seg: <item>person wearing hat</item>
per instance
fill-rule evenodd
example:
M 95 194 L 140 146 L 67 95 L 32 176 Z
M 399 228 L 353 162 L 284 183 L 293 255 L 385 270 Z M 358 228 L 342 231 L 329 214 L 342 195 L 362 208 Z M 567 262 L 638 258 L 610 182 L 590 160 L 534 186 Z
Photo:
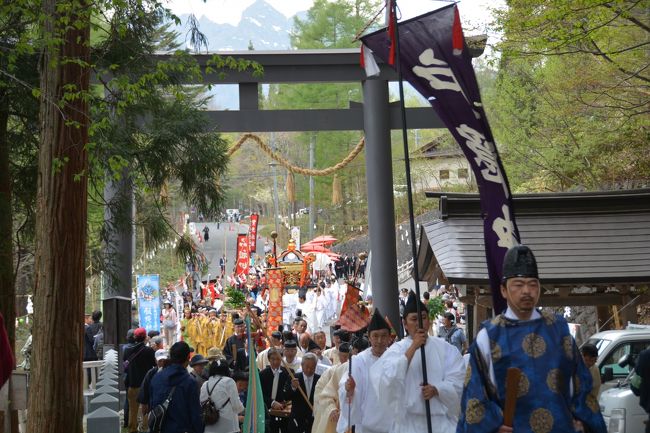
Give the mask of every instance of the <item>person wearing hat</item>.
M 161 431 L 163 433 L 181 432 L 188 433 L 201 433 L 205 430 L 201 418 L 199 394 L 196 389 L 196 383 L 187 372 L 190 356 L 190 347 L 184 342 L 176 342 L 169 350 L 169 366 L 154 375 L 151 381 L 149 407 L 153 408 L 161 404 L 171 396 L 164 418 L 164 424 Z
M 210 347 L 212 348 L 208 349 L 207 356 L 208 361 L 213 361 L 220 358 L 226 358 L 223 354 L 222 350 L 217 347 Z
M 222 335 L 224 335 L 224 329 L 223 325 L 219 319 L 216 308 L 210 308 L 207 313 L 208 319 L 205 326 L 207 333 L 206 339 L 206 344 L 208 348 L 213 347 L 223 347 Z
M 153 376 L 167 366 L 169 365 L 169 352 L 164 349 L 160 349 L 155 352 L 155 357 L 157 365 L 151 368 L 147 373 L 144 378 L 138 394 L 137 400 L 140 405 L 142 416 L 139 431 L 148 431 L 148 420 L 150 393 L 150 384 Z
M 284 347 L 283 353 L 284 357 L 284 361 L 288 367 L 292 369 L 295 372 L 299 370 L 301 366 L 301 358 L 297 356 L 298 349 L 298 345 L 296 341 L 292 339 L 285 340 L 283 345 Z
M 222 350 L 225 357 L 231 367 L 235 360 L 237 350 L 245 348 L 247 342 L 246 339 L 246 328 L 244 322 L 241 318 L 238 318 L 233 321 L 234 326 L 234 334 L 229 337 L 226 341 L 224 345 Z
M 314 422 L 312 432 L 327 433 L 335 433 L 339 415 L 339 397 L 338 390 L 341 379 L 348 369 L 348 356 L 350 351 L 350 347 L 349 343 L 344 342 L 339 345 L 337 352 L 338 363 L 333 367 L 328 369 L 324 372 L 316 385 L 314 396 Z
M 171 347 L 177 340 L 178 315 L 173 305 L 171 300 L 167 298 L 163 301 L 164 307 L 162 310 L 162 323 L 163 335 L 165 339 L 166 343 L 166 347 Z
M 394 420 L 388 431 L 392 433 L 418 433 L 427 431 L 426 406 L 424 401 L 428 399 L 431 412 L 431 422 L 434 433 L 447 433 L 454 430 L 457 422 L 465 370 L 465 366 L 461 355 L 455 347 L 439 338 L 428 336 L 428 330 L 430 325 L 427 307 L 411 291 L 404 310 L 402 321 L 408 335 L 403 339 L 393 344 L 370 370 L 370 381 L 378 403 L 374 410 L 379 412 L 388 419 Z M 426 351 L 427 383 L 423 383 L 420 347 Z M 420 328 L 418 318 L 418 303 L 422 320 L 422 327 Z
M 197 393 L 207 378 L 204 371 L 206 366 L 210 361 L 200 354 L 195 354 L 191 359 L 189 365 L 191 369 L 189 373 L 190 375 L 195 381 L 197 385 Z
M 378 397 L 372 389 L 369 373 L 372 368 L 384 355 L 390 343 L 390 327 L 377 308 L 376 308 L 367 327 L 370 344 L 369 348 L 358 354 L 351 357 L 351 377 L 346 370 L 339 383 L 339 391 L 340 411 L 337 426 L 337 431 L 344 431 L 351 426 L 356 426 L 356 431 L 362 433 L 387 433 L 390 425 L 385 416 L 378 407 Z
M 500 292 L 507 302 L 506 311 L 483 323 L 475 342 L 470 349 L 469 372 L 462 397 L 461 416 L 456 432 L 501 432 L 535 431 L 562 432 L 587 431 L 595 433 L 605 433 L 606 429 L 597 400 L 589 393 L 592 386 L 591 376 L 569 331 L 566 320 L 560 315 L 537 311 L 536 307 L 540 297 L 541 289 L 536 258 L 528 246 L 518 245 L 509 249 L 504 258 Z M 512 426 L 505 426 L 503 416 L 506 374 L 509 367 L 517 367 L 521 372 L 517 394 L 516 409 Z
M 278 331 L 274 331 L 271 335 L 270 340 L 271 346 L 263 350 L 257 355 L 256 360 L 257 366 L 260 371 L 264 370 L 269 364 L 268 353 L 271 348 L 275 348 L 282 353 L 283 346 L 282 337 L 282 333 Z
M 141 327 L 136 329 L 133 334 L 135 342 L 136 343 L 125 348 L 123 358 L 124 360 L 126 377 L 125 384 L 127 388 L 127 397 L 129 406 L 128 413 L 128 432 L 133 433 L 138 432 L 138 422 L 139 404 L 137 400 L 140 388 L 147 373 L 152 367 L 156 366 L 155 351 L 145 343 L 147 336 L 147 330 Z

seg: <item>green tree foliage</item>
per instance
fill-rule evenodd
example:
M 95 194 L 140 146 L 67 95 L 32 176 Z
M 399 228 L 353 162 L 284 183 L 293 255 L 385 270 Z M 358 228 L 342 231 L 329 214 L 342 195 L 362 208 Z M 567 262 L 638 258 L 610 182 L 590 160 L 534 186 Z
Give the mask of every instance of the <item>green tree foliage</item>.
M 0 7 L 0 88 L 0 312 L 7 322 L 10 342 L 14 344 L 15 296 L 16 268 L 20 266 L 22 257 L 22 245 L 33 239 L 35 215 L 33 209 L 33 199 L 36 194 L 36 153 L 38 146 L 38 94 L 31 91 L 38 86 L 39 79 L 35 49 L 31 42 L 39 10 L 37 5 L 21 1 L 14 2 L 1 2 Z
M 650 180 L 649 87 L 650 82 L 648 49 L 650 33 L 647 1 L 548 0 L 544 1 L 517 0 L 508 2 L 508 8 L 497 13 L 497 28 L 504 33 L 499 47 L 501 54 L 496 82 L 484 94 L 497 141 L 501 147 L 509 176 L 515 189 L 532 191 L 547 190 L 629 188 L 647 185 Z
M 39 109 L 56 107 L 61 115 L 71 108 L 73 116 L 66 116 L 65 129 L 82 128 L 91 119 L 90 141 L 83 146 L 84 158 L 86 151 L 91 164 L 78 170 L 73 169 L 69 157 L 53 158 L 51 170 L 54 176 L 66 174 L 81 186 L 89 180 L 89 236 L 77 236 L 69 251 L 78 251 L 88 245 L 91 249 L 85 258 L 96 264 L 101 242 L 99 234 L 103 215 L 103 188 L 106 178 L 118 179 L 128 173 L 137 190 L 139 207 L 138 222 L 146 228 L 145 237 L 154 245 L 169 238 L 170 229 L 164 191 L 173 184 L 187 201 L 207 215 L 218 211 L 224 196 L 223 176 L 227 162 L 225 141 L 207 126 L 201 111 L 205 104 L 200 85 L 184 86 L 183 81 L 201 82 L 201 73 L 195 61 L 186 53 L 177 51 L 172 42 L 175 37 L 163 27 L 165 22 L 177 19 L 157 1 L 141 0 L 107 0 L 88 4 L 73 0 L 54 0 L 46 2 L 20 0 L 0 3 L 0 156 L 0 269 L 0 306 L 13 340 L 14 311 L 16 274 L 13 259 L 15 254 L 21 258 L 24 250 L 38 254 L 44 251 L 34 251 L 33 237 L 36 211 L 37 159 L 38 143 L 44 141 L 39 132 Z M 81 89 L 65 76 L 64 86 L 54 99 L 39 88 L 39 72 L 63 73 L 75 65 L 93 72 L 99 83 L 89 90 Z M 88 42 L 78 40 L 64 41 L 63 32 L 89 28 L 93 27 L 90 39 L 92 57 L 87 61 L 71 55 L 60 57 L 53 55 L 50 62 L 38 68 L 39 55 L 45 52 L 56 54 L 61 48 L 88 48 Z M 228 57 L 213 56 L 205 73 L 231 69 L 261 71 L 255 65 Z M 150 60 L 150 54 L 161 50 L 169 53 L 168 60 L 155 63 Z M 40 325 L 55 329 L 54 315 L 43 315 Z M 85 230 L 85 215 L 70 213 L 65 221 L 84 221 L 80 226 Z M 76 305 L 83 300 L 84 290 L 75 293 L 76 285 L 70 289 Z M 90 112 L 74 109 L 78 105 L 90 104 Z M 59 298 L 72 304 L 73 299 L 61 291 Z M 42 303 L 35 302 L 36 315 L 43 314 Z M 75 330 L 81 315 L 75 313 L 72 324 Z M 79 282 L 78 273 L 80 267 L 68 271 Z M 46 23 L 59 30 L 43 29 Z M 55 138 L 49 137 L 47 143 L 58 143 Z M 44 353 L 51 353 L 47 349 L 39 348 Z M 70 431 L 77 429 L 69 423 Z M 48 344 L 58 345 L 53 339 Z M 41 220 L 48 218 L 41 213 Z

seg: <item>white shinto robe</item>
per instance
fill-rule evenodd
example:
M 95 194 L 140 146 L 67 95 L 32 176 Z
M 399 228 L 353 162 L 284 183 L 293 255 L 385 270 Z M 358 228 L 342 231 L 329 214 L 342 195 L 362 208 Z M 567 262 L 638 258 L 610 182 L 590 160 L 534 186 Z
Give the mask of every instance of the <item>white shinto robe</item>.
M 388 433 L 421 433 L 427 431 L 425 406 L 422 394 L 422 367 L 420 349 L 414 354 L 409 365 L 405 353 L 412 343 L 411 337 L 407 337 L 393 344 L 371 368 L 369 376 L 373 391 L 377 399 L 377 407 L 371 409 L 382 414 L 385 420 L 394 420 Z M 465 373 L 465 365 L 459 352 L 455 347 L 438 338 L 429 336 L 425 345 L 428 383 L 436 387 L 439 395 L 430 399 L 431 417 L 434 433 L 446 433 L 455 431 L 460 408 L 460 403 Z
M 359 354 L 352 357 L 352 376 L 355 381 L 355 389 L 351 405 L 347 401 L 347 394 L 345 390 L 345 383 L 348 378 L 348 373 L 343 374 L 339 383 L 340 416 L 337 425 L 337 433 L 344 433 L 350 425 L 356 425 L 355 433 L 388 433 L 390 423 L 379 408 L 377 396 L 370 384 L 369 372 L 371 368 L 380 358 L 374 356 L 371 352 L 372 348 L 368 348 Z

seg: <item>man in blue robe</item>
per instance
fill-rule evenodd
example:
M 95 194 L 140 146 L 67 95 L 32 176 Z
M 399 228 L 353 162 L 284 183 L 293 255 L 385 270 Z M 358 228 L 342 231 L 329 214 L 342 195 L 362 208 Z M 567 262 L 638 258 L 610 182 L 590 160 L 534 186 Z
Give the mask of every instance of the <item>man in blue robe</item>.
M 540 285 L 535 257 L 527 246 L 515 246 L 508 250 L 504 259 L 501 293 L 507 300 L 508 310 L 492 319 L 484 322 L 475 342 L 470 349 L 470 361 L 467 371 L 457 432 L 497 433 L 526 432 L 537 433 L 568 432 L 606 433 L 606 428 L 596 399 L 589 393 L 592 381 L 591 376 L 569 331 L 567 323 L 561 316 L 538 312 L 535 308 L 540 296 Z M 519 368 L 521 372 L 516 395 L 515 414 L 512 426 L 504 426 L 504 414 L 506 373 L 509 367 Z

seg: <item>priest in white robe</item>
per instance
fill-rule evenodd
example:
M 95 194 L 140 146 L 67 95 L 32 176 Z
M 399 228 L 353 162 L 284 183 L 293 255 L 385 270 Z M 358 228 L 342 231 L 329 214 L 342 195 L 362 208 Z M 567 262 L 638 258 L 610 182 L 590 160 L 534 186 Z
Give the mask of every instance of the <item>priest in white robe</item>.
M 393 420 L 388 433 L 422 433 L 427 431 L 425 400 L 430 404 L 433 433 L 446 433 L 455 431 L 460 408 L 460 402 L 465 374 L 465 364 L 457 349 L 440 338 L 428 336 L 426 331 L 429 327 L 428 310 L 411 292 L 404 310 L 403 321 L 404 327 L 409 335 L 400 341 L 393 344 L 375 364 L 370 368 L 369 381 L 377 398 L 377 406 L 372 409 L 381 414 L 385 420 Z M 422 362 L 420 348 L 425 347 L 428 383 L 423 385 L 422 374 Z M 419 328 L 416 302 L 420 302 L 423 328 Z
M 282 297 L 283 319 L 283 324 L 290 326 L 292 325 L 295 317 L 295 312 L 297 307 L 298 299 L 298 293 L 285 293 Z
M 349 354 L 350 348 L 348 343 L 341 344 L 338 358 L 339 364 L 335 367 L 330 368 L 324 372 L 316 385 L 314 395 L 314 423 L 312 429 L 312 433 L 336 433 L 336 428 L 339 415 L 340 404 L 338 391 L 341 378 L 347 371 L 348 366 L 347 359 Z
M 378 395 L 373 389 L 369 372 L 373 366 L 385 353 L 391 340 L 390 335 L 390 327 L 381 315 L 377 308 L 374 313 L 368 326 L 368 334 L 371 347 L 351 358 L 351 376 L 344 374 L 339 384 L 340 415 L 337 425 L 337 433 L 345 433 L 350 426 L 355 426 L 355 433 L 389 433 L 390 418 L 386 418 L 385 414 L 379 409 Z

